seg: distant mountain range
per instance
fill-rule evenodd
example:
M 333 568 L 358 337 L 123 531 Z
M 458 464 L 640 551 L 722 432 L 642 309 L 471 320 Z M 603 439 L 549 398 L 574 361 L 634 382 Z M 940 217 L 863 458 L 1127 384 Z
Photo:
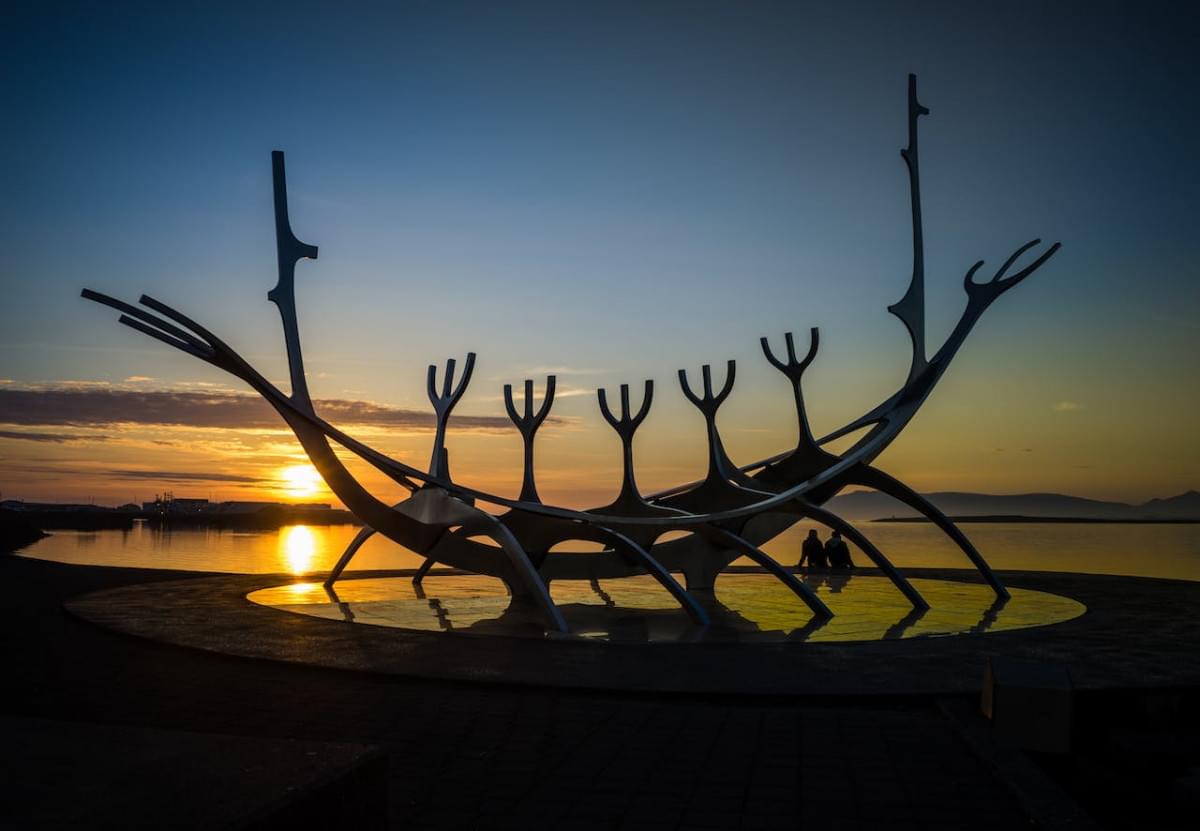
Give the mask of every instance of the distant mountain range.
M 1119 520 L 1162 519 L 1200 519 L 1200 493 L 1191 490 L 1173 497 L 1153 500 L 1140 504 L 1103 501 L 1052 493 L 997 495 L 955 492 L 936 492 L 923 495 L 950 517 L 1003 516 L 1043 517 Z M 849 519 L 874 519 L 918 516 L 917 512 L 886 495 L 872 491 L 859 491 L 836 496 L 829 504 L 830 509 Z

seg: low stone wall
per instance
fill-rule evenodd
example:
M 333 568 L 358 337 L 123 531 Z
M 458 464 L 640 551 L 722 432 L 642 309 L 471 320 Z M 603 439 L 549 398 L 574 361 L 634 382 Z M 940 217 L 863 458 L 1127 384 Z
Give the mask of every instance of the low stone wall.
M 46 536 L 41 529 L 14 512 L 6 511 L 0 511 L 0 553 L 9 553 L 29 545 L 41 539 Z

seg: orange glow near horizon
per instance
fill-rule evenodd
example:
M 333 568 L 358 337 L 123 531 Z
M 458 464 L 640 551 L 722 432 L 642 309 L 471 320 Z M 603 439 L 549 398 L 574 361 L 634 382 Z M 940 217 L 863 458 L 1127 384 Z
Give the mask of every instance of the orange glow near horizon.
M 1154 431 L 1131 430 L 1126 409 L 1089 399 L 1073 406 L 1049 393 L 1020 387 L 959 373 L 948 381 L 958 388 L 936 395 L 877 464 L 921 492 L 958 491 L 1000 494 L 1050 492 L 1139 504 L 1153 497 L 1170 497 L 1196 488 L 1195 438 L 1186 419 L 1173 419 L 1157 409 L 1138 413 L 1141 420 L 1153 422 Z M 100 505 L 140 504 L 160 493 L 215 501 L 324 502 L 341 506 L 287 429 L 203 428 L 184 425 L 105 424 L 88 427 L 13 424 L 0 426 L 0 497 L 35 502 L 93 502 Z M 566 396 L 537 439 L 537 471 L 539 494 L 549 503 L 580 509 L 608 503 L 620 489 L 620 443 L 599 417 L 590 396 Z M 663 396 L 639 433 L 635 451 L 638 483 L 646 493 L 704 477 L 706 456 L 703 421 L 681 396 Z M 794 405 L 787 390 L 747 371 L 746 394 L 730 399 L 722 413 L 722 438 L 731 457 L 741 463 L 775 454 L 795 443 Z M 452 424 L 446 438 L 456 482 L 501 496 L 516 497 L 521 487 L 522 445 L 516 430 Z M 391 457 L 420 468 L 429 457 L 433 431 L 351 423 L 342 426 L 360 440 Z M 814 379 L 812 418 L 818 432 L 831 430 L 869 408 L 879 397 L 852 385 L 831 389 Z M 369 492 L 388 505 L 400 501 L 408 492 L 368 463 L 339 448 L 338 458 Z M 504 415 L 494 399 L 465 399 L 470 417 L 495 420 Z M 1193 385 L 1178 392 L 1196 398 Z M 588 377 L 596 387 L 613 384 Z

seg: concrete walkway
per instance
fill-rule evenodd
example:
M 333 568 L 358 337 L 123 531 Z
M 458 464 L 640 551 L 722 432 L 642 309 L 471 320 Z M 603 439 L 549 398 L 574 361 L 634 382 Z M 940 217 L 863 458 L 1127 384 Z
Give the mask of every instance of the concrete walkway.
M 113 633 L 77 620 L 62 610 L 63 600 L 108 587 L 180 578 L 179 573 L 81 567 L 8 557 L 0 559 L 0 579 L 9 592 L 0 609 L 0 642 L 6 679 L 0 689 L 0 715 L 171 730 L 378 747 L 387 757 L 389 821 L 396 828 L 554 828 L 558 829 L 783 828 L 841 829 L 860 828 L 1026 828 L 1031 820 L 1012 783 L 971 746 L 932 700 L 855 705 L 833 699 L 688 698 L 413 680 L 238 658 L 163 645 Z M 62 780 L 56 791 L 66 801 L 86 783 Z M 134 815 L 125 827 L 154 827 L 161 817 Z M 0 799 L 12 799 L 7 780 L 0 780 Z

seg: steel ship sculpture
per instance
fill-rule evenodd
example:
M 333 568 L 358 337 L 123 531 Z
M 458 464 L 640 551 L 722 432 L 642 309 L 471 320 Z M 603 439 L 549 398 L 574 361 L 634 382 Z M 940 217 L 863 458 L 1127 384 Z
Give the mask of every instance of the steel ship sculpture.
M 464 486 L 451 477 L 446 441 L 446 428 L 472 377 L 476 355 L 469 353 L 459 375 L 455 359 L 448 360 L 440 379 L 437 366 L 428 366 L 427 392 L 435 414 L 432 456 L 427 470 L 387 457 L 325 421 L 315 409 L 306 384 L 295 299 L 295 266 L 300 259 L 317 259 L 317 247 L 299 241 L 290 228 L 283 152 L 272 153 L 279 282 L 267 295 L 280 311 L 289 365 L 291 394 L 285 394 L 212 332 L 166 304 L 143 294 L 139 307 L 85 288 L 81 296 L 121 311 L 119 322 L 221 369 L 246 383 L 269 403 L 292 430 L 329 487 L 365 525 L 328 575 L 325 586 L 332 587 L 364 542 L 377 533 L 427 558 L 414 580 L 419 581 L 435 562 L 503 580 L 516 601 L 536 604 L 548 631 L 569 631 L 547 588 L 552 580 L 596 580 L 650 574 L 700 626 L 710 622 L 703 600 L 722 571 L 739 557 L 746 557 L 775 577 L 811 609 L 814 619 L 828 619 L 833 613 L 806 583 L 763 551 L 761 546 L 804 517 L 839 531 L 871 560 L 919 612 L 929 605 L 913 585 L 857 527 L 822 506 L 847 486 L 865 486 L 893 496 L 932 522 L 956 544 L 1002 600 L 1009 594 L 970 540 L 925 497 L 872 464 L 918 412 L 989 305 L 1043 265 L 1060 247 L 1056 242 L 1019 270 L 1011 271 L 1021 256 L 1041 242 L 1035 239 L 1019 247 L 988 280 L 974 279 L 984 262 L 976 262 L 965 274 L 966 307 L 945 342 L 930 356 L 926 346 L 924 242 L 921 213 L 918 119 L 930 112 L 918 102 L 915 76 L 908 76 L 908 144 L 900 153 L 908 170 L 913 234 L 912 278 L 904 297 L 887 309 L 905 324 L 913 346 L 908 377 L 895 393 L 865 414 L 820 439 L 810 429 L 802 387 L 803 376 L 818 352 L 818 330 L 814 327 L 802 358 L 790 332 L 780 353 L 762 337 L 763 355 L 791 386 L 800 433 L 795 448 L 742 466 L 731 460 L 722 443 L 715 417 L 734 387 L 736 364 L 730 360 L 717 390 L 710 365 L 702 365 L 698 380 L 682 369 L 677 372 L 682 393 L 704 418 L 709 462 L 705 478 L 650 495 L 641 494 L 635 476 L 633 441 L 652 404 L 655 384 L 647 379 L 635 410 L 628 385 L 621 384 L 615 408 L 604 389 L 597 390 L 600 412 L 620 438 L 623 463 L 622 487 L 612 503 L 584 511 L 546 504 L 539 498 L 535 475 L 535 439 L 554 402 L 555 377 L 548 376 L 542 401 L 535 409 L 533 382 L 526 379 L 520 408 L 509 385 L 504 388 L 505 407 L 524 442 L 523 483 L 516 499 Z M 332 449 L 335 444 L 347 449 L 411 492 L 395 506 L 380 501 L 356 480 Z M 601 543 L 603 550 L 586 552 L 553 551 L 567 540 Z M 862 430 L 863 434 L 840 455 L 825 449 L 832 441 Z M 500 507 L 501 514 L 483 510 L 477 502 Z

